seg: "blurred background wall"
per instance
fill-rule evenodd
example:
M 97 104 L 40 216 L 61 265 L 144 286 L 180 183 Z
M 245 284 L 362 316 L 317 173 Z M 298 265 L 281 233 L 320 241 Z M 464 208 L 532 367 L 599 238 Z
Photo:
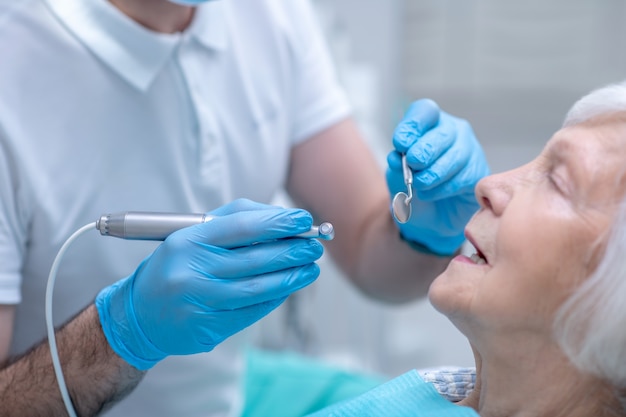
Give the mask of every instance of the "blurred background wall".
M 559 127 L 566 112 L 576 99 L 597 87 L 626 78 L 626 2 L 619 0 L 528 0 L 523 2 L 502 0 L 314 0 L 341 79 L 354 106 L 357 121 L 380 160 L 383 170 L 394 127 L 411 100 L 424 97 L 433 98 L 448 112 L 469 120 L 483 146 L 493 172 L 506 170 L 531 160 Z M 284 306 L 257 325 L 260 344 L 268 348 L 291 349 L 325 359 L 340 366 L 396 375 L 409 369 L 445 365 L 472 366 L 473 358 L 464 337 L 423 299 L 401 306 L 383 305 L 364 297 L 353 288 L 327 258 L 322 263 L 322 276 L 315 284 L 290 298 Z

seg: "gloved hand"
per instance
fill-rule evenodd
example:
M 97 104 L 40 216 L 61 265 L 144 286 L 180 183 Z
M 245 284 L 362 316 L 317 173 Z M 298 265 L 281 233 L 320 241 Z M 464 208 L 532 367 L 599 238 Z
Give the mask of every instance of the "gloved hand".
M 218 217 L 208 222 L 183 229 L 172 234 L 150 255 L 140 265 L 132 275 L 102 290 L 96 298 L 96 304 L 105 336 L 116 353 L 133 366 L 141 370 L 148 369 L 168 355 L 183 355 L 209 351 L 225 339 L 262 318 L 282 303 L 289 294 L 306 286 L 315 280 L 319 274 L 319 267 L 314 263 L 323 253 L 323 246 L 316 239 L 294 238 L 296 234 L 308 231 L 312 224 L 312 217 L 308 212 L 298 209 L 287 209 L 255 203 L 248 200 L 238 200 L 210 213 Z
M 479 207 L 474 194 L 474 187 L 480 179 L 489 174 L 489 169 L 483 152 L 468 122 L 441 111 L 435 102 L 429 99 L 424 99 L 414 102 L 394 132 L 393 143 L 395 150 L 388 155 L 387 183 L 392 197 L 399 191 L 407 192 L 402 171 L 401 153 L 406 153 L 407 163 L 413 172 L 413 198 L 411 202 L 411 216 L 409 222 L 398 225 L 401 234 L 407 241 L 419 243 L 436 254 L 445 255 L 453 254 L 464 241 L 464 226 Z

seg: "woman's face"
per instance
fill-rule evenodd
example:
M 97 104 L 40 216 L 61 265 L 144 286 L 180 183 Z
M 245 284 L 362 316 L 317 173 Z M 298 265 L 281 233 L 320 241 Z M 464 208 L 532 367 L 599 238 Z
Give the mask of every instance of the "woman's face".
M 476 344 L 487 335 L 501 334 L 513 342 L 515 334 L 521 335 L 523 340 L 530 334 L 540 333 L 550 337 L 553 314 L 580 281 L 586 278 L 596 266 L 613 215 L 624 193 L 624 173 L 626 169 L 626 122 L 615 117 L 599 123 L 580 125 L 563 129 L 556 133 L 536 159 L 517 169 L 485 178 L 477 185 L 476 195 L 481 207 L 466 228 L 466 236 L 482 259 L 475 255 L 471 257 L 457 256 L 431 286 L 429 296 L 432 304 L 444 314 Z

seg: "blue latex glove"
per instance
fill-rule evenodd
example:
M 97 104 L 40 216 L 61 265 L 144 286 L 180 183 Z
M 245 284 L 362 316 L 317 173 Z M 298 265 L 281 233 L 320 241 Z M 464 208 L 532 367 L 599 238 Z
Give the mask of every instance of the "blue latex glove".
M 96 304 L 105 336 L 116 353 L 133 366 L 141 370 L 148 369 L 168 355 L 183 355 L 210 351 L 223 340 L 259 320 L 281 304 L 289 294 L 310 284 L 319 276 L 319 267 L 314 263 L 323 254 L 323 247 L 317 240 L 291 237 L 310 229 L 313 220 L 308 212 L 298 209 L 287 209 L 255 203 L 248 200 L 238 200 L 212 212 L 217 217 L 209 222 L 180 230 L 169 236 L 151 255 L 146 258 L 132 275 L 102 290 L 96 298 Z
M 387 183 L 392 197 L 398 192 L 407 192 L 402 173 L 401 153 L 407 153 L 407 163 L 413 172 L 413 198 L 411 202 L 412 213 L 409 222 L 398 225 L 401 234 L 408 242 L 415 242 L 440 255 L 449 255 L 454 253 L 464 241 L 464 228 L 466 224 L 479 207 L 474 194 L 475 186 L 480 179 L 489 174 L 489 169 L 483 151 L 468 122 L 441 111 L 435 102 L 429 99 L 423 99 L 414 102 L 394 132 L 393 143 L 395 150 L 388 155 Z

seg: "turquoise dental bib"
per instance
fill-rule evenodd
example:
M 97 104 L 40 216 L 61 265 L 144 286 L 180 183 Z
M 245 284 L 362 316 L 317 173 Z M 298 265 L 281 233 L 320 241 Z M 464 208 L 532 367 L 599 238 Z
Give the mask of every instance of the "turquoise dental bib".
M 414 369 L 357 397 L 336 404 L 309 415 L 306 417 L 439 417 L 480 417 L 473 409 L 453 404 L 441 396 L 432 384 L 424 381 Z

